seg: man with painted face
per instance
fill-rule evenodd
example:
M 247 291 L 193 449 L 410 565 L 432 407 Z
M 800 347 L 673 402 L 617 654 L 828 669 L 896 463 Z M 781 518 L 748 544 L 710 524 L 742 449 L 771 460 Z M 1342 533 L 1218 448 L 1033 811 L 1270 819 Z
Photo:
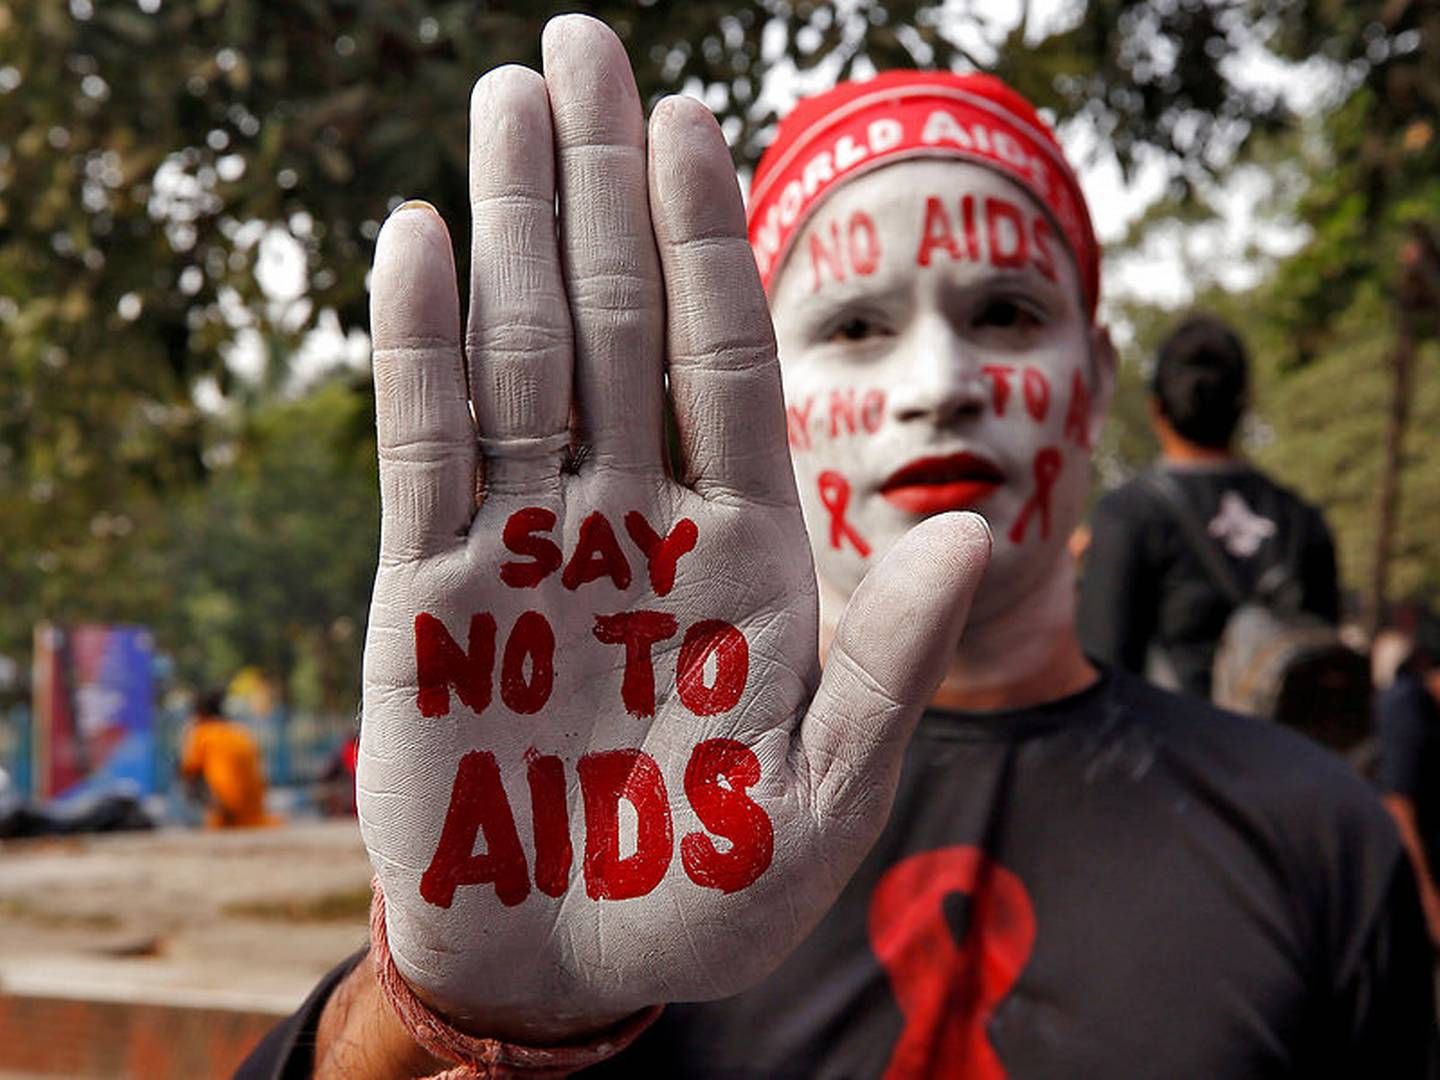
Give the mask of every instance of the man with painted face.
M 748 235 L 720 130 L 694 101 L 660 102 L 645 132 L 623 49 L 599 23 L 567 16 L 546 29 L 544 75 L 501 68 L 476 86 L 472 138 L 475 265 L 464 357 L 447 233 L 426 206 L 397 210 L 378 240 L 372 311 L 384 506 L 381 562 L 367 643 L 359 816 L 378 876 L 371 949 L 336 970 L 240 1075 L 467 1075 L 1034 1077 L 1419 1075 L 1429 1042 L 1430 990 L 1421 919 L 1403 851 L 1381 808 L 1344 767 L 1293 736 L 1177 699 L 1085 660 L 1072 627 L 1073 574 L 1064 543 L 1087 495 L 1089 454 L 1114 374 L 1105 334 L 1094 325 L 1099 260 L 1080 189 L 1030 106 L 991 78 L 899 73 L 824 94 L 795 110 L 757 171 Z M 663 459 L 662 394 L 673 405 L 680 454 Z

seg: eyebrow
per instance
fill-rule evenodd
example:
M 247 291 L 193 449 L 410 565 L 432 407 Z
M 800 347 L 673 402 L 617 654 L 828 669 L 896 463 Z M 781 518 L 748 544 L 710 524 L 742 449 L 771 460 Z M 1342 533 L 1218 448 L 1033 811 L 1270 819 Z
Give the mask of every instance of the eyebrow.
M 908 282 L 901 280 L 882 281 L 877 287 L 875 278 L 883 275 L 874 275 L 863 279 L 851 278 L 845 281 L 828 283 L 820 290 L 810 294 L 804 301 L 807 317 L 811 311 L 831 314 L 842 308 L 859 303 L 868 303 L 877 306 L 886 306 L 907 300 L 910 289 Z
M 797 329 L 802 336 L 809 339 L 819 339 L 828 335 L 833 328 L 850 318 L 903 318 L 900 312 L 911 304 L 907 289 L 892 288 L 881 291 L 850 288 L 842 294 L 837 290 L 810 297 L 804 304 L 797 321 Z
M 1068 292 L 1061 280 L 1048 278 L 1032 266 L 1019 270 L 995 269 L 989 274 L 969 282 L 959 283 L 946 279 L 941 285 L 941 296 L 947 300 L 974 295 L 981 292 L 1006 289 L 1039 290 L 1056 298 L 1057 302 L 1064 303 Z
M 863 277 L 851 276 L 842 281 L 828 281 L 818 292 L 810 293 L 801 300 L 800 325 L 804 332 L 812 335 L 820 332 L 826 322 L 852 308 L 890 311 L 913 303 L 912 290 L 915 280 L 909 275 L 887 275 L 883 267 L 877 274 Z M 945 305 L 990 291 L 1016 290 L 1041 293 L 1066 306 L 1067 289 L 1059 273 L 1056 280 L 1049 279 L 1030 263 L 1017 269 L 997 268 L 987 263 L 981 263 L 987 273 L 968 281 L 957 282 L 947 276 L 940 283 L 940 300 Z

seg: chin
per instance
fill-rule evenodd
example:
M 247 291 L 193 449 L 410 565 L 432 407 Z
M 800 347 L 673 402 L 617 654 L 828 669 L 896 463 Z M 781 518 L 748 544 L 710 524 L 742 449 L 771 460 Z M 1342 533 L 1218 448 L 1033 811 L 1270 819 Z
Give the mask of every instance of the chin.
M 1044 541 L 1032 541 L 1019 547 L 1004 539 L 999 527 L 992 523 L 997 539 L 988 568 L 972 603 L 970 624 L 983 623 L 998 617 L 1015 613 L 1017 607 L 1025 609 L 1048 602 L 1043 597 L 1047 585 L 1062 571 L 1072 578 L 1071 563 L 1066 548 L 1067 532 L 1055 531 Z

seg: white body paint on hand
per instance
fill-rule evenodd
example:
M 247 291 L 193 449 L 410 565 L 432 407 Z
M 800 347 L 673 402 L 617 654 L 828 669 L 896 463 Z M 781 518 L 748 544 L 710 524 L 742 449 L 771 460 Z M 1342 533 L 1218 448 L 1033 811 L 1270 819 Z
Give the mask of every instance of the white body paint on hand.
M 388 221 L 377 244 L 372 303 L 383 510 L 382 549 L 367 637 L 359 790 L 362 831 L 386 896 L 388 940 L 399 971 L 426 1001 L 480 1034 L 525 1040 L 565 1038 L 657 1002 L 727 996 L 776 965 L 828 908 L 886 821 L 903 748 L 953 649 L 988 554 L 988 530 L 972 515 L 942 515 L 913 530 L 858 588 L 820 678 L 814 572 L 788 457 L 775 347 L 726 147 L 712 116 L 697 103 L 674 98 L 658 106 L 647 133 L 621 44 L 596 21 L 566 16 L 546 29 L 544 77 L 512 67 L 487 74 L 473 95 L 471 181 L 474 227 L 469 329 L 462 342 L 448 233 L 433 211 L 405 207 Z M 662 431 L 666 370 L 681 457 L 667 469 Z

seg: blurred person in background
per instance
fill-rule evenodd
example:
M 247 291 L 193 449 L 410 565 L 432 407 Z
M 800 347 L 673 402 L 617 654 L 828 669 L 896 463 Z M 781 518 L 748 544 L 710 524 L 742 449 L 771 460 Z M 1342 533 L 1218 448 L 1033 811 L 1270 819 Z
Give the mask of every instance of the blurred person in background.
M 351 733 L 332 754 L 320 778 L 321 796 L 326 815 L 334 817 L 356 816 L 356 776 L 359 747 L 359 732 Z
M 274 822 L 265 812 L 266 781 L 258 744 L 247 727 L 224 716 L 224 692 L 211 689 L 198 696 L 190 728 L 186 734 L 180 760 L 180 773 L 206 805 L 206 825 L 210 828 L 238 828 L 264 826 Z
M 1412 654 L 1414 647 L 1413 635 L 1392 626 L 1379 631 L 1375 636 L 1370 648 L 1372 683 L 1377 694 L 1387 690 L 1394 682 L 1401 669 Z
M 1248 402 L 1248 355 L 1237 334 L 1217 317 L 1199 313 L 1186 318 L 1161 344 L 1151 385 L 1150 418 L 1162 451 L 1157 467 L 1104 496 L 1094 509 L 1077 616 L 1082 644 L 1092 659 L 1147 676 L 1153 683 L 1205 698 L 1211 697 L 1213 664 L 1220 638 L 1232 613 L 1250 598 L 1336 623 L 1339 605 L 1335 551 L 1331 535 L 1319 511 L 1257 469 L 1236 448 L 1237 432 Z M 1188 514 L 1197 527 L 1187 531 L 1181 514 Z
M 1440 621 L 1428 615 L 1419 621 L 1412 647 L 1388 687 L 1379 694 L 1377 711 L 1380 734 L 1380 782 L 1385 806 L 1395 820 L 1416 871 L 1431 939 L 1440 945 L 1440 894 L 1436 887 L 1434 873 L 1440 851 L 1440 705 Z

